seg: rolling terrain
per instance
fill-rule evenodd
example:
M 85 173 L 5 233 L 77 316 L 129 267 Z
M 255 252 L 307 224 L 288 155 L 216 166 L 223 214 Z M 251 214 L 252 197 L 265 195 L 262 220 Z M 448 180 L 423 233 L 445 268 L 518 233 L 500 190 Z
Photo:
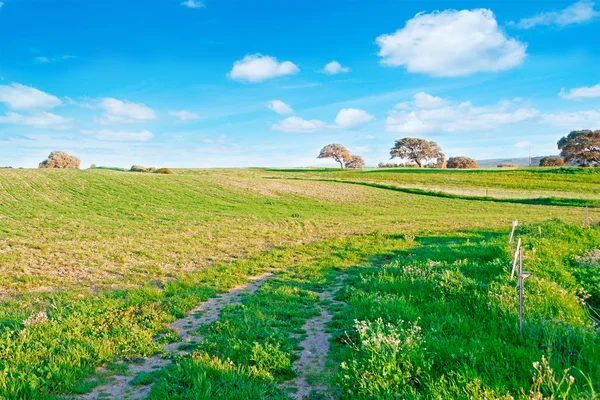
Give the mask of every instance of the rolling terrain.
M 507 171 L 369 170 L 364 171 L 239 169 L 223 170 L 175 170 L 174 176 L 101 170 L 0 170 L 0 398 L 88 398 L 298 398 L 307 393 L 314 398 L 389 398 L 391 392 L 402 398 L 525 398 L 531 395 L 591 398 L 600 381 L 600 341 L 593 323 L 600 301 L 598 267 L 600 171 L 592 169 L 567 168 Z M 525 246 L 526 287 L 524 332 L 519 334 L 517 283 L 509 278 L 512 256 L 507 234 L 514 218 L 522 222 L 517 231 Z M 247 278 L 269 276 L 253 284 Z

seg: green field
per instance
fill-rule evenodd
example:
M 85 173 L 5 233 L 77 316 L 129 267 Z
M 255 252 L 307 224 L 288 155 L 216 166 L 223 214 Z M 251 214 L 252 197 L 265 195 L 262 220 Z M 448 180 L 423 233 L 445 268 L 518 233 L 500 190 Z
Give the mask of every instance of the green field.
M 307 389 L 309 399 L 486 398 L 597 398 L 600 387 L 600 340 L 596 326 L 600 304 L 600 173 L 598 169 L 563 168 L 501 171 L 385 170 L 345 171 L 322 169 L 298 170 L 242 169 L 220 170 L 175 170 L 174 176 L 101 170 L 0 170 L 0 399 L 97 398 L 125 398 L 177 399 L 290 398 Z M 216 319 L 191 332 L 198 340 L 184 342 L 169 325 L 213 297 L 266 272 L 273 275 L 237 302 L 225 304 Z M 513 219 L 521 221 L 517 236 L 523 239 L 527 272 L 523 335 L 519 333 L 516 281 L 510 279 L 511 250 L 507 236 Z M 316 352 L 321 357 L 302 364 L 311 338 L 328 345 Z M 162 360 L 159 368 L 132 374 L 152 360 Z M 115 380 L 128 378 L 127 390 L 115 394 Z M 176 353 L 164 350 L 167 343 L 182 344 Z M 307 326 L 317 326 L 321 342 Z

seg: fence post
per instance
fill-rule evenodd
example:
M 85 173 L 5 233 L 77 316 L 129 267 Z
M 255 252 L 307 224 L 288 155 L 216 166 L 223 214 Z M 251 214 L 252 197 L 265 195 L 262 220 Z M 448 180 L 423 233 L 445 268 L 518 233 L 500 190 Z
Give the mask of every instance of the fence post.
M 511 274 L 511 279 L 513 279 L 516 271 L 517 263 L 520 257 L 521 243 L 521 238 L 519 238 L 518 241 L 516 250 L 514 254 L 514 258 L 513 263 Z
M 523 262 L 523 248 L 520 248 L 519 253 L 519 298 L 520 306 L 519 310 L 520 328 L 520 333 L 522 337 L 523 331 L 523 317 L 524 295 L 524 285 Z
M 514 240 L 514 236 L 515 230 L 518 225 L 518 221 L 516 218 L 512 223 L 512 228 L 509 239 L 509 243 L 512 245 Z

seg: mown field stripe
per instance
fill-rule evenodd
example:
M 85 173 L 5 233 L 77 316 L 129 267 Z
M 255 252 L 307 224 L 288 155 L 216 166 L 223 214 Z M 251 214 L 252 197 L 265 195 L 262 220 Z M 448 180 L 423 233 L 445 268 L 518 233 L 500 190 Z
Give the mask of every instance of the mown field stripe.
M 521 198 L 499 198 L 488 196 L 474 196 L 455 194 L 439 191 L 434 191 L 412 188 L 408 188 L 377 183 L 354 181 L 335 179 L 313 178 L 304 178 L 292 177 L 288 178 L 272 177 L 265 177 L 265 179 L 286 180 L 315 181 L 347 184 L 364 186 L 394 191 L 411 194 L 461 200 L 484 201 L 502 203 L 554 206 L 575 207 L 585 207 L 600 208 L 600 201 L 589 199 L 563 198 L 557 197 Z

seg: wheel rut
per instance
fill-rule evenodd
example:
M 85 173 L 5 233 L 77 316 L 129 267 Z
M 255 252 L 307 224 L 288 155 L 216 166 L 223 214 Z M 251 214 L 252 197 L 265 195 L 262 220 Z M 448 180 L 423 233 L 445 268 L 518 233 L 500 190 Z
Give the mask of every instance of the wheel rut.
M 295 368 L 298 375 L 295 379 L 286 382 L 282 385 L 295 391 L 289 395 L 294 399 L 299 400 L 307 398 L 314 392 L 324 395 L 326 395 L 329 388 L 323 378 L 327 356 L 330 349 L 330 342 L 331 334 L 325 331 L 326 326 L 332 320 L 333 315 L 329 309 L 332 306 L 345 304 L 334 300 L 335 295 L 341 288 L 345 279 L 345 275 L 341 275 L 336 278 L 336 283 L 324 292 L 316 293 L 319 297 L 320 303 L 329 302 L 328 306 L 319 305 L 320 312 L 318 316 L 308 321 L 304 324 L 303 328 L 307 336 L 300 344 L 303 349 L 300 355 L 300 359 L 295 363 Z
M 270 273 L 266 273 L 261 275 L 248 278 L 250 282 L 236 287 L 225 293 L 209 299 L 201 304 L 189 313 L 185 318 L 179 319 L 170 324 L 170 328 L 179 333 L 180 339 L 176 342 L 170 343 L 164 347 L 164 352 L 184 354 L 188 352 L 178 349 L 183 345 L 203 341 L 203 336 L 195 332 L 198 328 L 216 321 L 219 319 L 222 309 L 227 306 L 240 304 L 242 295 L 247 294 L 252 294 L 261 287 L 264 282 L 276 275 Z M 162 358 L 159 354 L 145 359 L 140 363 L 127 365 L 127 372 L 123 374 L 111 375 L 107 383 L 98 386 L 90 393 L 76 397 L 83 400 L 116 399 L 141 399 L 148 397 L 153 384 L 132 386 L 132 381 L 138 373 L 150 373 L 163 368 L 172 363 L 173 360 Z M 102 368 L 101 373 L 107 371 Z

